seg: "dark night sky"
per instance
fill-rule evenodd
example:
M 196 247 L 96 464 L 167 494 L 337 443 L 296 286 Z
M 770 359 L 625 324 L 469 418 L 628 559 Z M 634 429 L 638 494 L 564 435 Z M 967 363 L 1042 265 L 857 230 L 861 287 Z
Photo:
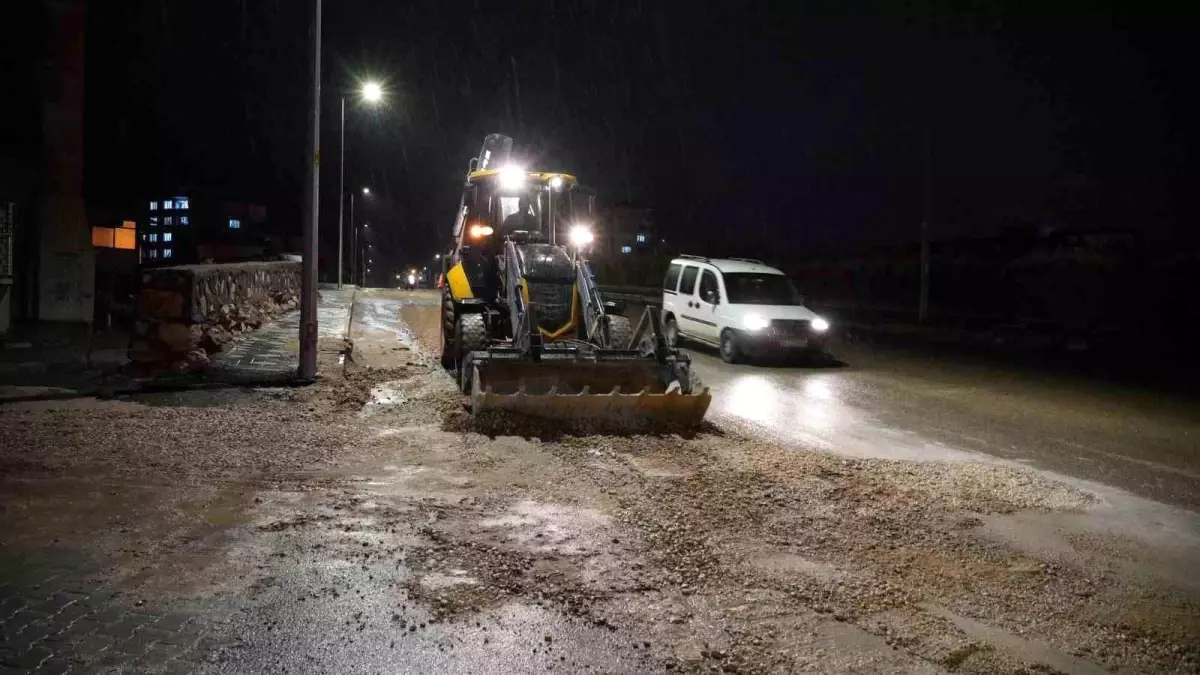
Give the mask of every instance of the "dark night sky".
M 465 164 L 487 132 L 507 132 L 542 167 L 572 170 L 609 200 L 653 206 L 667 236 L 723 251 L 731 239 L 754 248 L 798 251 L 911 241 L 921 213 L 923 133 L 929 129 L 934 170 L 934 235 L 941 238 L 992 234 L 1000 225 L 1025 222 L 1078 228 L 1125 227 L 1164 234 L 1184 222 L 1184 149 L 1193 108 L 1185 59 L 1187 21 L 1146 10 L 1139 16 L 1089 3 L 1055 3 L 1052 16 L 1009 8 L 1006 3 L 894 2 L 662 2 L 630 0 L 541 2 L 325 0 L 323 235 L 336 228 L 337 97 L 363 75 L 384 78 L 391 91 L 387 110 L 348 110 L 348 184 L 371 184 L 391 207 L 374 215 L 395 259 L 422 258 L 445 241 Z M 270 203 L 274 217 L 298 219 L 304 162 L 308 4 L 299 0 L 94 0 L 90 8 L 88 194 L 94 204 L 140 196 L 142 185 L 188 183 L 221 187 Z

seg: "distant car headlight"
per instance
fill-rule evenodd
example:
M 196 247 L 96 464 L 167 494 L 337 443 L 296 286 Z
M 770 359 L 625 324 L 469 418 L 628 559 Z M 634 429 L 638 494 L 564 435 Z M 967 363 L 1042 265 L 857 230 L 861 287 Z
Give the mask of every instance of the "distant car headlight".
M 768 327 L 770 323 L 766 318 L 756 315 L 748 315 L 743 318 L 743 326 L 748 330 L 755 331 L 764 329 Z
M 815 332 L 821 333 L 826 331 L 830 326 L 828 321 L 820 317 L 815 317 L 810 323 L 811 329 Z

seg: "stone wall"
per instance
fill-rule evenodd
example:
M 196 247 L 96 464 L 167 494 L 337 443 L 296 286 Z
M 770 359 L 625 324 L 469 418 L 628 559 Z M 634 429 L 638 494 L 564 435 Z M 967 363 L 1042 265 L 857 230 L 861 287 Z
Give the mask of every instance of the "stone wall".
M 242 331 L 256 329 L 272 316 L 296 309 L 300 291 L 300 264 L 296 262 L 250 262 L 244 263 L 181 266 L 143 270 L 136 308 L 136 321 L 128 355 L 136 374 L 146 376 L 169 370 L 180 373 L 203 371 L 209 366 L 209 356 Z

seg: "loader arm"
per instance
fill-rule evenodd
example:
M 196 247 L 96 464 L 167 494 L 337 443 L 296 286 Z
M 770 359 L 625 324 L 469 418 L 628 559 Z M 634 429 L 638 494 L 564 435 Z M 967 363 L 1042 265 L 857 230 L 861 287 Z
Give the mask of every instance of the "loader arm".
M 530 303 L 526 303 L 523 290 L 524 282 L 520 259 L 515 243 L 506 239 L 504 251 L 505 261 L 505 282 L 506 298 L 512 330 L 513 344 L 522 354 L 528 354 L 535 360 L 539 360 L 543 341 L 538 325 L 536 307 Z
M 584 259 L 579 259 L 576 264 L 577 280 L 577 288 L 582 307 L 584 329 L 586 334 L 585 339 L 604 348 L 626 348 L 626 345 L 612 345 L 607 315 L 589 264 Z

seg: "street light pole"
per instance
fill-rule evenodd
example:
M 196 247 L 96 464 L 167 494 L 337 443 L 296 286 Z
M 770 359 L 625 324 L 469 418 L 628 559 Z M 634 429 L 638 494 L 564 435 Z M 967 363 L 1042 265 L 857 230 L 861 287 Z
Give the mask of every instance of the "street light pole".
M 343 279 L 343 249 L 344 235 L 343 220 L 345 196 L 344 187 L 345 136 L 345 96 L 342 96 L 340 110 L 341 114 L 340 137 L 339 182 L 339 215 L 338 264 L 337 287 L 341 290 Z
M 313 41 L 311 58 L 312 78 L 310 93 L 312 108 L 310 112 L 307 144 L 310 153 L 303 212 L 302 282 L 298 377 L 302 380 L 315 379 L 317 372 L 317 295 L 316 291 L 319 200 L 319 182 L 320 148 L 319 140 L 321 59 L 322 0 L 314 0 L 312 32 Z
M 350 225 L 352 236 L 351 251 L 352 255 L 351 268 L 351 277 L 357 285 L 358 268 L 357 255 L 357 227 L 354 220 L 354 201 L 355 197 L 353 189 L 350 194 Z

